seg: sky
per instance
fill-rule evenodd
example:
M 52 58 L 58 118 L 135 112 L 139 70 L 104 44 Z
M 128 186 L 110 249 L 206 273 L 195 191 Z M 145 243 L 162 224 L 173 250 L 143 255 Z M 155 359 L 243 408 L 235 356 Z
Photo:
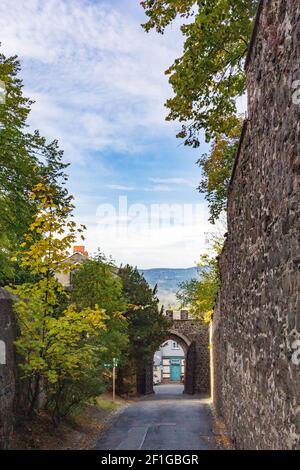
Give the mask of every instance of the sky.
M 25 95 L 35 100 L 30 117 L 30 126 L 51 140 L 56 138 L 65 152 L 65 161 L 70 162 L 68 186 L 75 199 L 75 219 L 87 227 L 85 245 L 92 255 L 99 247 L 107 256 L 111 254 L 117 263 L 129 263 L 142 268 L 165 267 L 180 268 L 194 266 L 206 246 L 207 233 L 214 229 L 208 222 L 208 208 L 203 196 L 196 189 L 200 179 L 200 170 L 194 162 L 209 149 L 205 143 L 197 150 L 186 147 L 175 136 L 180 127 L 178 123 L 165 122 L 167 111 L 163 103 L 173 94 L 164 72 L 182 52 L 183 41 L 177 24 L 169 27 L 165 35 L 144 32 L 140 25 L 146 19 L 138 0 L 16 0 L 0 0 L 0 31 L 1 51 L 7 55 L 17 54 L 21 61 Z

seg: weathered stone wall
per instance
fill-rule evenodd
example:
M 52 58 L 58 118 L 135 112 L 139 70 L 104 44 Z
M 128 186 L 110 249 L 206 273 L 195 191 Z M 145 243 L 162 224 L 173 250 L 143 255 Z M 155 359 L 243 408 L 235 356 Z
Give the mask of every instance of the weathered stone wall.
M 211 395 L 215 409 L 218 415 L 223 415 L 222 406 L 222 399 L 223 379 L 223 375 L 224 369 L 227 365 L 224 360 L 223 348 L 222 335 L 222 321 L 220 309 L 220 299 L 218 298 L 215 308 L 214 313 L 213 320 L 211 324 L 211 335 L 210 339 L 211 353 L 211 376 L 212 380 L 211 387 Z
M 15 330 L 14 319 L 12 311 L 12 297 L 8 292 L 1 288 L 0 289 L 0 449 L 5 449 L 9 447 L 9 443 L 13 432 L 15 395 L 16 391 L 15 368 L 15 359 L 13 343 L 15 339 Z
M 244 129 L 229 191 L 228 212 L 228 235 L 220 261 L 222 284 L 214 321 L 213 341 L 214 345 L 214 362 L 215 404 L 224 417 L 233 440 L 239 449 L 300 449 L 300 252 L 299 248 L 300 230 L 300 105 L 294 92 L 295 81 L 300 80 L 300 0 L 266 0 L 261 2 L 255 30 L 247 62 L 249 113 L 248 121 Z

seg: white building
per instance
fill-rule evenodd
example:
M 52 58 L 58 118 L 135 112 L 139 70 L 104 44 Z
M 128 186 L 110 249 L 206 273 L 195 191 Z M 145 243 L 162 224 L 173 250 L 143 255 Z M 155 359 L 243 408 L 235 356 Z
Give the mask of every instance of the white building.
M 56 271 L 55 276 L 60 283 L 67 289 L 70 289 L 72 281 L 72 276 L 74 271 L 76 271 L 76 267 L 84 262 L 88 259 L 88 254 L 85 250 L 85 246 L 74 246 L 73 249 L 73 254 L 69 256 L 66 260 L 66 263 L 69 263 L 74 264 L 74 270 L 68 270 L 68 272 L 57 272 Z
M 185 354 L 182 348 L 175 340 L 169 340 L 162 344 L 158 351 L 154 355 L 154 376 L 156 380 L 161 383 L 176 382 L 181 382 L 184 380 L 185 366 Z

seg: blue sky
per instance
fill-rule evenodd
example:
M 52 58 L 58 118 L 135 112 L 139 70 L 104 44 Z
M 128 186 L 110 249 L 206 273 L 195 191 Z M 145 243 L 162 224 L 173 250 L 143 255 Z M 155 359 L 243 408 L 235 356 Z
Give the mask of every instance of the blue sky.
M 144 19 L 144 13 L 137 0 L 88 1 L 84 0 L 18 0 L 17 5 L 9 0 L 2 0 L 0 4 L 0 25 L 2 49 L 5 54 L 18 54 L 21 60 L 25 94 L 36 100 L 30 119 L 31 126 L 50 139 L 57 138 L 65 152 L 65 159 L 71 163 L 69 189 L 75 197 L 77 221 L 87 225 L 86 245 L 91 254 L 99 247 L 118 262 L 129 262 L 143 268 L 152 267 L 187 267 L 194 264 L 205 247 L 205 234 L 212 229 L 208 221 L 208 210 L 204 199 L 196 190 L 200 177 L 200 172 L 195 163 L 200 154 L 208 150 L 206 144 L 199 150 L 187 149 L 175 136 L 179 124 L 165 122 L 164 101 L 173 94 L 164 71 L 182 51 L 182 39 L 176 25 L 168 29 L 167 35 L 146 34 L 139 25 Z M 143 204 L 150 210 L 150 204 L 199 204 L 197 217 L 187 223 L 184 230 L 180 221 L 149 231 L 142 217 L 132 217 L 130 235 L 107 231 L 98 216 L 102 204 L 113 204 L 117 211 L 119 196 L 128 196 L 128 204 Z M 138 218 L 139 226 L 133 229 Z

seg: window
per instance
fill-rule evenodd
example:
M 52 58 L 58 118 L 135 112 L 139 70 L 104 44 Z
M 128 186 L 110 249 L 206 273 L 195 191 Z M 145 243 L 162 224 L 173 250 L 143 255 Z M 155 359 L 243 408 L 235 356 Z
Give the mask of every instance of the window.
M 181 359 L 171 359 L 170 362 L 171 365 L 180 365 L 181 363 Z
M 179 346 L 177 342 L 173 341 L 172 345 L 172 349 L 179 349 Z

